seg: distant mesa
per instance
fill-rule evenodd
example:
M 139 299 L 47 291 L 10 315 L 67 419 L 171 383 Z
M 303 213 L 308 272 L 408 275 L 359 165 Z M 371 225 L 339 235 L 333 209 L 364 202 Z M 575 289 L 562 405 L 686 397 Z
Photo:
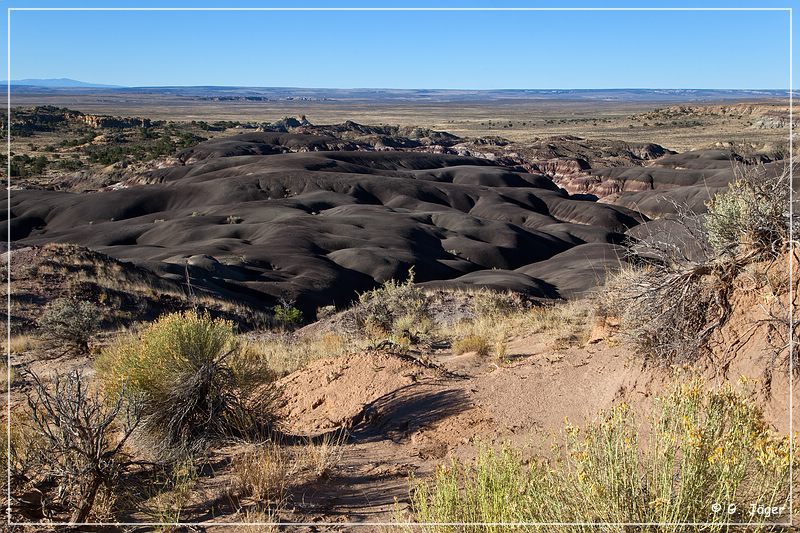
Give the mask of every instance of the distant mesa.
M 611 102 L 662 102 L 668 104 L 682 104 L 698 102 L 715 102 L 774 99 L 788 99 L 788 90 L 662 89 L 564 89 L 554 90 L 520 89 L 484 90 L 354 88 L 255 87 L 237 86 L 120 86 L 79 81 L 67 78 L 53 79 L 18 79 L 11 82 L 19 93 L 49 90 L 63 94 L 71 90 L 81 93 L 86 91 L 134 94 L 167 95 L 219 102 L 313 101 L 410 102 L 451 102 L 549 101 L 558 100 L 562 101 Z

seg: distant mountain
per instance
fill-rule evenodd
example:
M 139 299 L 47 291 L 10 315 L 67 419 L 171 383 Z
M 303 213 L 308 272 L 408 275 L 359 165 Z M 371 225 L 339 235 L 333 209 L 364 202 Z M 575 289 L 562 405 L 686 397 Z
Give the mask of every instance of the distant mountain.
M 52 88 L 120 88 L 121 86 L 91 83 L 67 78 L 56 78 L 52 79 L 27 79 L 11 80 L 11 86 L 45 87 Z M 1 82 L 3 86 L 8 84 L 7 80 Z

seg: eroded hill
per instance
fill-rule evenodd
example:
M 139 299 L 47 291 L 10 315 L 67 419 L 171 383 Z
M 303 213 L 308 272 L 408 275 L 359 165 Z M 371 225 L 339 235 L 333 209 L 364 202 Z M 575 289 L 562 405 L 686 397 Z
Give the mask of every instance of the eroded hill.
M 223 136 L 200 143 L 177 154 L 172 165 L 143 172 L 111 187 L 88 193 L 51 190 L 14 190 L 10 207 L 10 235 L 16 246 L 37 246 L 52 242 L 74 243 L 132 263 L 176 284 L 188 284 L 206 293 L 256 306 L 269 307 L 280 301 L 295 301 L 308 318 L 324 305 L 348 306 L 359 293 L 387 280 L 405 278 L 413 266 L 417 282 L 439 287 L 485 287 L 522 292 L 533 298 L 567 298 L 593 288 L 618 267 L 629 229 L 674 210 L 676 202 L 701 211 L 706 200 L 733 179 L 732 161 L 752 162 L 729 152 L 707 151 L 673 154 L 656 145 L 561 138 L 529 146 L 529 151 L 490 158 L 453 154 L 470 152 L 452 136 L 440 132 L 364 126 L 350 122 L 336 126 L 313 126 L 304 121 L 289 119 L 260 128 L 265 131 Z M 572 174 L 557 163 L 571 162 Z M 386 135 L 397 140 L 389 149 Z

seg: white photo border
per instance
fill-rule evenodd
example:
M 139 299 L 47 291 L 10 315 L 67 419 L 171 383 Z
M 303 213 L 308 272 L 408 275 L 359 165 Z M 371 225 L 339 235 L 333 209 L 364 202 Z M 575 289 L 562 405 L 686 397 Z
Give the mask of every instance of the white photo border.
M 80 523 L 58 522 L 13 522 L 11 512 L 11 471 L 10 467 L 11 441 L 11 353 L 10 349 L 11 331 L 11 160 L 11 13 L 19 11 L 272 11 L 302 12 L 307 11 L 404 11 L 435 12 L 458 11 L 521 11 L 649 11 L 653 12 L 684 11 L 688 12 L 717 11 L 774 11 L 787 13 L 789 25 L 789 219 L 789 301 L 788 310 L 789 331 L 788 335 L 789 373 L 788 379 L 790 471 L 789 476 L 789 509 L 787 522 L 763 523 L 764 526 L 791 527 L 793 514 L 793 465 L 794 461 L 793 390 L 794 311 L 793 306 L 794 277 L 793 192 L 793 44 L 793 7 L 7 7 L 7 143 L 7 249 L 7 328 L 6 332 L 7 394 L 7 493 L 6 526 L 158 526 L 171 525 L 194 526 L 331 526 L 349 527 L 402 526 L 410 527 L 441 526 L 505 526 L 510 527 L 533 526 L 576 526 L 603 527 L 702 526 L 721 525 L 734 527 L 753 525 L 749 523 L 724 522 L 652 523 L 536 522 L 484 523 L 442 522 L 275 522 L 187 522 L 173 523 L 151 522 L 96 522 Z

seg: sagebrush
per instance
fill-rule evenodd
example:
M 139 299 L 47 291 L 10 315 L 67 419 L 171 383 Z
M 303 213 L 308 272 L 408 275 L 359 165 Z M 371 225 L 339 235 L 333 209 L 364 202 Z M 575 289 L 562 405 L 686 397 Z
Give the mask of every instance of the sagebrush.
M 39 331 L 46 339 L 65 345 L 65 351 L 84 352 L 88 351 L 90 341 L 99 328 L 101 312 L 92 302 L 68 298 L 59 298 L 50 303 L 39 320 Z
M 127 394 L 141 399 L 144 406 L 144 427 L 159 444 L 156 448 L 166 452 L 197 449 L 215 438 L 251 430 L 258 426 L 253 413 L 246 407 L 249 396 L 256 387 L 274 380 L 274 373 L 256 353 L 241 348 L 232 321 L 212 318 L 209 314 L 187 311 L 163 316 L 145 328 L 141 333 L 123 336 L 101 353 L 96 365 L 98 375 L 106 390 L 115 391 L 124 386 Z
M 706 204 L 708 211 L 705 216 L 705 230 L 710 245 L 718 255 L 734 256 L 738 254 L 778 257 L 789 241 L 790 225 L 797 222 L 790 219 L 790 172 L 786 169 L 773 175 L 768 174 L 763 167 L 756 167 L 745 171 L 739 171 L 737 179 L 730 183 L 727 191 L 716 195 Z
M 403 337 L 414 337 L 430 329 L 431 325 L 430 316 L 427 304 L 427 298 L 423 290 L 414 284 L 414 272 L 411 268 L 405 281 L 388 280 L 379 287 L 361 294 L 354 309 L 357 325 L 380 335 L 395 335 Z

